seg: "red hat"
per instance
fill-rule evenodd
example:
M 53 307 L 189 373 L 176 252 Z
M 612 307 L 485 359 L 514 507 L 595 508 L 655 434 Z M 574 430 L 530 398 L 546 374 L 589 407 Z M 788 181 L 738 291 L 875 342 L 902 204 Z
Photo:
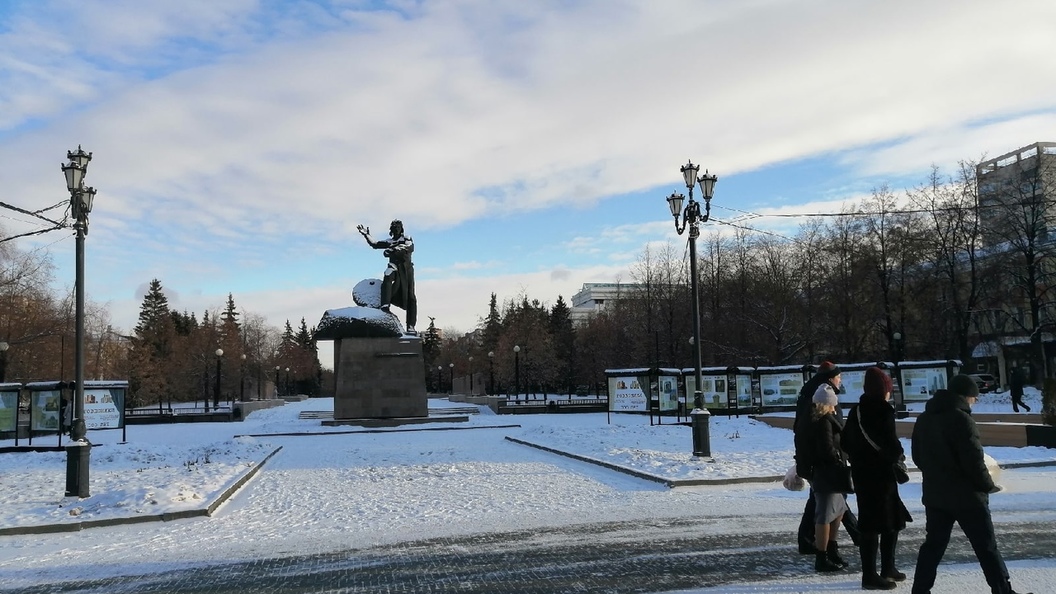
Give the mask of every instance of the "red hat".
M 818 366 L 817 375 L 818 375 L 826 379 L 831 379 L 841 374 L 841 370 L 831 361 L 824 361 Z
M 869 367 L 865 372 L 863 387 L 863 391 L 866 396 L 872 396 L 882 398 L 888 393 L 892 391 L 892 380 L 888 374 L 878 367 Z

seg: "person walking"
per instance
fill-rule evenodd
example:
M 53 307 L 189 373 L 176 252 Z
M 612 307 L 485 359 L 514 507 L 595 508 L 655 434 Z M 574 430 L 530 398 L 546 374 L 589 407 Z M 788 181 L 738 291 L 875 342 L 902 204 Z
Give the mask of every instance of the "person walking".
M 898 481 L 895 474 L 895 464 L 905 460 L 904 450 L 896 433 L 894 410 L 890 403 L 892 384 L 890 376 L 877 366 L 865 370 L 863 389 L 859 402 L 848 411 L 842 443 L 850 459 L 858 509 L 860 558 L 862 563 L 862 590 L 890 590 L 896 588 L 896 583 L 906 579 L 906 574 L 897 570 L 895 562 L 898 535 L 912 519 L 898 493 Z M 878 574 L 876 564 L 878 550 L 880 554 L 881 568 Z
M 927 403 L 924 411 L 916 420 L 912 436 L 911 452 L 913 461 L 922 473 L 922 500 L 926 516 L 925 539 L 919 550 L 912 589 L 912 594 L 929 594 L 936 580 L 937 568 L 947 548 L 954 523 L 959 524 L 971 545 L 993 594 L 1016 594 L 1011 585 L 1008 570 L 998 549 L 989 506 L 989 494 L 999 491 L 986 466 L 978 429 L 971 415 L 971 408 L 978 396 L 978 387 L 969 375 L 960 374 L 951 379 L 948 390 L 939 390 Z
M 810 430 L 813 453 L 811 483 L 815 501 L 814 521 L 815 525 L 815 571 L 820 572 L 834 572 L 847 567 L 848 563 L 839 555 L 837 537 L 842 518 L 848 510 L 846 494 L 852 491 L 850 470 L 841 443 L 842 423 L 835 413 L 839 403 L 833 387 L 827 383 L 822 383 L 813 396 Z
M 1019 407 L 1023 407 L 1028 413 L 1031 412 L 1031 408 L 1023 402 L 1022 398 L 1024 394 L 1025 374 L 1023 369 L 1017 367 L 1012 369 L 1010 376 L 1010 391 L 1013 409 L 1017 414 L 1019 411 Z
M 814 396 L 820 385 L 827 384 L 838 394 L 841 383 L 841 370 L 832 361 L 824 361 L 819 366 L 814 376 L 804 384 L 799 393 L 795 418 L 793 426 L 796 469 L 797 475 L 809 482 L 812 475 L 811 457 L 813 449 L 810 440 L 811 433 L 810 428 Z M 813 488 L 808 491 L 808 499 L 804 508 L 797 534 L 798 547 L 800 554 L 814 554 L 815 527 L 814 514 L 816 506 Z M 843 515 L 843 524 L 853 543 L 857 546 L 859 534 L 856 516 L 849 510 Z M 837 404 L 834 414 L 842 421 L 842 411 Z

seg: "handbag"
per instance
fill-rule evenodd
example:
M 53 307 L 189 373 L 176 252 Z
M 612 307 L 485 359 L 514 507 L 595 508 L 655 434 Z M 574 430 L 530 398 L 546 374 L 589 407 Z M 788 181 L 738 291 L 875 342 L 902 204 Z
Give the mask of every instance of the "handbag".
M 835 464 L 827 464 L 821 467 L 822 475 L 822 489 L 836 493 L 842 493 L 847 494 L 856 492 L 851 472 L 851 467 L 844 463 L 837 463 Z
M 904 460 L 898 460 L 892 464 L 892 475 L 899 484 L 906 484 L 910 479 L 907 466 Z M 870 445 L 878 452 L 882 449 L 873 441 L 865 430 L 861 419 L 860 408 L 855 408 L 859 429 L 861 434 Z

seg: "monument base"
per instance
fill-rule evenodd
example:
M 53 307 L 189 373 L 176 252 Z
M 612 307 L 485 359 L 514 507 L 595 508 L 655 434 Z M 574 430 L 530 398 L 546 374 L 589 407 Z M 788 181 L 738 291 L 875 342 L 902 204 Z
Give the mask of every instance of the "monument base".
M 421 339 L 410 336 L 395 337 L 355 337 L 334 339 L 335 398 L 334 403 L 334 424 L 347 420 L 390 419 L 428 418 L 428 402 Z
M 397 427 L 405 425 L 415 425 L 435 423 L 464 423 L 469 421 L 469 416 L 454 416 L 432 417 L 390 418 L 370 418 L 325 420 L 320 423 L 324 426 L 357 426 L 369 428 L 380 428 Z

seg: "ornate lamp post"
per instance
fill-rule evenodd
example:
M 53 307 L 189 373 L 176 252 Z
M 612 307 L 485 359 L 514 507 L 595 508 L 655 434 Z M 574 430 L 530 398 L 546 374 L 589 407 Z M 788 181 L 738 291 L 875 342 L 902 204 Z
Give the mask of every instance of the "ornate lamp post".
M 470 396 L 474 396 L 474 380 L 473 375 L 474 371 L 473 366 L 473 356 L 468 356 L 469 367 L 470 391 Z
M 5 341 L 0 341 L 0 383 L 4 383 L 6 376 L 7 354 L 10 345 Z
M 437 393 L 443 393 L 442 376 L 442 371 L 443 367 L 439 364 L 437 367 Z
M 291 395 L 290 388 L 290 368 L 286 366 L 285 371 L 285 381 L 284 392 L 286 396 Z
M 518 401 L 520 398 L 520 391 L 519 368 L 519 353 L 521 349 L 520 345 L 516 345 L 512 348 L 515 354 L 515 382 L 517 397 Z
M 698 178 L 699 167 L 690 162 L 680 168 L 689 196 L 689 201 L 683 211 L 683 202 L 685 198 L 682 194 L 672 193 L 667 199 L 674 220 L 676 231 L 680 236 L 689 227 L 693 328 L 695 371 L 694 409 L 691 414 L 693 418 L 694 456 L 710 456 L 710 444 L 707 435 L 707 424 L 709 413 L 703 405 L 702 388 L 699 291 L 697 265 L 696 241 L 700 233 L 699 224 L 710 219 L 710 205 L 717 176 L 708 174 L 707 170 Z M 693 198 L 694 185 L 699 184 L 705 212 L 701 213 L 700 203 Z
M 454 390 L 453 381 L 454 362 L 449 363 L 449 394 L 453 394 Z
M 87 430 L 84 415 L 84 340 L 85 336 L 84 319 L 85 315 L 84 296 L 84 241 L 88 231 L 89 216 L 96 192 L 94 188 L 84 186 L 84 179 L 93 154 L 85 153 L 79 145 L 76 152 L 68 151 L 67 157 L 69 161 L 61 166 L 70 195 L 70 202 L 76 236 L 75 251 L 76 264 L 75 271 L 75 291 L 76 295 L 75 322 L 76 327 L 74 409 L 70 433 L 71 440 L 87 447 L 68 446 L 66 495 L 89 496 L 89 466 L 90 444 L 86 438 Z
M 494 395 L 495 393 L 493 363 L 494 352 L 489 350 L 488 354 L 489 362 L 489 395 Z
M 275 387 L 276 397 L 280 396 L 279 391 L 279 374 L 281 366 L 277 364 L 274 369 L 275 373 L 274 383 Z
M 216 372 L 213 403 L 214 410 L 218 410 L 219 406 L 221 387 L 222 358 L 224 351 L 219 348 L 215 350 L 216 360 Z

